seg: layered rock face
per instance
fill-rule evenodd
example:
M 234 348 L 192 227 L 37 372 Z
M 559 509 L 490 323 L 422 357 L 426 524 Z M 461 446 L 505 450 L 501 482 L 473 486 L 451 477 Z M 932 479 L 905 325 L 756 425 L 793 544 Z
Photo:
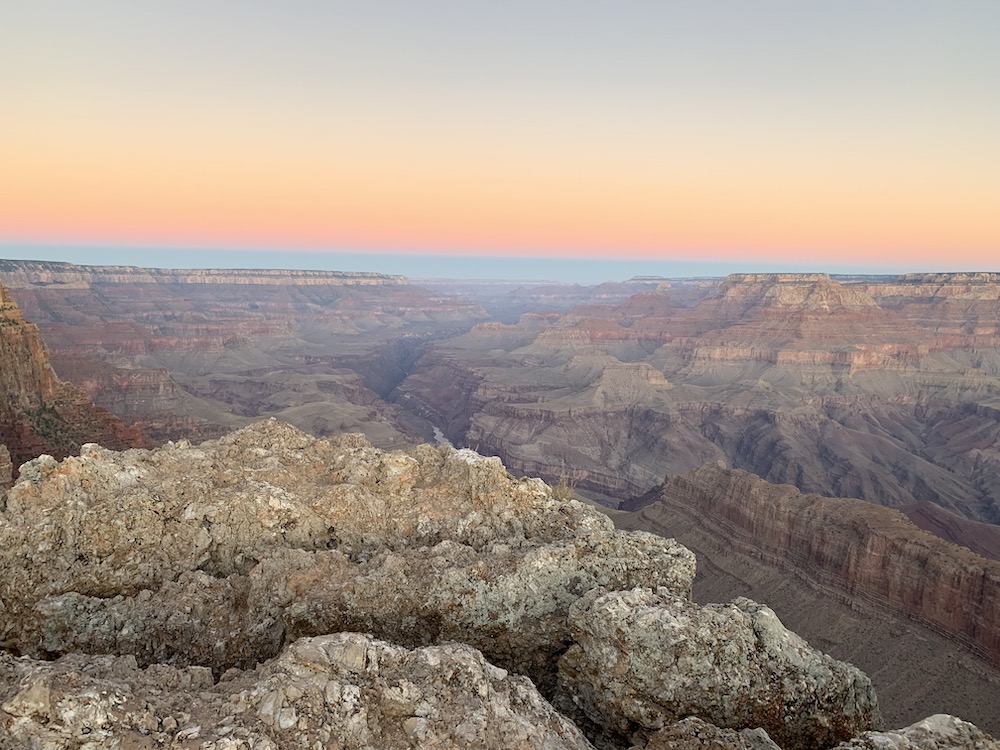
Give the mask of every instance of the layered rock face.
M 628 747 L 711 733 L 767 748 L 771 732 L 783 747 L 828 747 L 880 725 L 872 684 L 858 670 L 817 653 L 783 628 L 769 609 L 744 599 L 727 606 L 699 607 L 689 601 L 695 559 L 681 544 L 649 533 L 616 531 L 606 516 L 577 502 L 558 500 L 541 480 L 513 479 L 498 461 L 464 450 L 423 446 L 402 454 L 377 450 L 357 434 L 324 441 L 271 419 L 198 446 L 171 443 L 155 451 L 112 452 L 92 445 L 62 463 L 43 457 L 27 464 L 0 514 L 0 646 L 9 653 L 0 656 L 0 746 L 150 746 L 220 748 L 381 747 Z M 571 715 L 558 714 L 545 700 L 551 697 Z M 690 713 L 703 723 L 680 722 Z
M 432 438 L 432 428 L 382 398 L 404 375 L 398 371 L 416 342 L 461 331 L 487 315 L 476 302 L 411 286 L 403 277 L 364 273 L 260 270 L 188 270 L 77 266 L 73 264 L 0 260 L 0 281 L 8 284 L 28 316 L 39 325 L 61 374 L 87 390 L 93 400 L 158 440 L 215 437 L 258 416 L 277 416 L 317 435 L 362 431 L 382 446 L 401 446 Z
M 604 495 L 609 504 L 656 488 L 665 475 L 683 473 L 715 459 L 808 492 L 863 499 L 894 507 L 929 501 L 970 520 L 1000 523 L 1000 341 L 994 333 L 1000 326 L 1000 282 L 994 274 L 835 280 L 823 274 L 731 275 L 708 290 L 698 281 L 695 295 L 679 281 L 610 306 L 586 305 L 562 314 L 526 315 L 513 325 L 481 324 L 465 335 L 433 344 L 398 390 L 413 409 L 419 407 L 451 440 L 499 456 L 513 469 L 554 479 L 567 472 L 577 488 Z M 437 386 L 444 377 L 454 386 L 444 396 Z
M 62 457 L 79 450 L 81 443 L 99 440 L 114 448 L 149 445 L 137 430 L 126 428 L 121 421 L 105 410 L 94 407 L 85 393 L 75 386 L 57 378 L 49 363 L 47 350 L 35 325 L 28 323 L 6 288 L 0 285 L 0 442 L 6 446 L 0 458 L 0 486 L 4 486 L 14 467 L 43 453 Z
M 644 529 L 676 537 L 698 554 L 700 571 L 694 593 L 703 602 L 742 594 L 768 600 L 792 628 L 837 657 L 850 659 L 871 675 L 882 698 L 882 708 L 893 724 L 908 723 L 934 709 L 963 707 L 971 719 L 996 732 L 1000 695 L 994 686 L 1000 682 L 1000 630 L 997 626 L 1000 602 L 1000 564 L 920 530 L 898 511 L 854 500 L 805 495 L 789 485 L 773 485 L 746 472 L 709 464 L 685 475 L 668 479 L 657 492 L 631 506 L 637 511 L 616 514 L 616 522 L 623 528 Z
M 735 546 L 758 554 L 843 591 L 846 596 L 885 603 L 959 641 L 998 667 L 1000 660 L 1000 564 L 948 543 L 915 527 L 900 512 L 855 501 L 800 494 L 794 487 L 772 485 L 749 473 L 708 464 L 688 475 L 668 479 L 659 495 L 667 502 L 684 506 L 700 514 Z
M 8 449 L 5 445 L 0 445 L 0 490 L 4 490 L 10 487 L 13 482 L 13 473 L 14 469 Z

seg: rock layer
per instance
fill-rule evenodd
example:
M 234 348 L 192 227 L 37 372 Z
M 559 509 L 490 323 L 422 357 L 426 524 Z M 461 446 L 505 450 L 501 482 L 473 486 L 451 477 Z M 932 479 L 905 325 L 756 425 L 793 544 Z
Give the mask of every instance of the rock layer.
M 76 452 L 84 442 L 100 441 L 112 448 L 149 445 L 137 430 L 126 428 L 121 421 L 106 410 L 95 407 L 81 389 L 58 378 L 49 364 L 48 353 L 36 326 L 25 321 L 23 314 L 5 287 L 0 284 L 0 442 L 6 446 L 7 459 L 15 468 L 25 461 L 44 453 L 60 457 Z
M 92 399 L 158 440 L 217 437 L 255 417 L 276 416 L 316 435 L 363 432 L 382 447 L 397 447 L 431 439 L 432 427 L 383 399 L 401 378 L 412 349 L 427 338 L 458 332 L 487 315 L 476 302 L 412 286 L 403 277 L 364 273 L 263 270 L 188 270 L 89 266 L 33 261 L 0 261 L 0 282 L 8 282 L 26 314 L 40 326 L 61 374 L 86 389 Z
M 772 485 L 746 472 L 710 463 L 684 476 L 669 479 L 657 495 L 661 502 L 684 507 L 701 518 L 704 525 L 728 540 L 733 547 L 790 570 L 838 593 L 846 600 L 868 600 L 885 605 L 952 638 L 995 665 L 1000 665 L 1000 564 L 945 541 L 915 527 L 900 512 L 855 500 L 805 495 L 788 485 Z
M 773 481 L 795 484 L 803 491 L 868 500 L 893 507 L 928 501 L 972 520 L 1000 523 L 1000 410 L 1000 277 L 961 275 L 835 279 L 822 274 L 731 275 L 692 297 L 680 281 L 608 306 L 584 305 L 562 314 L 523 316 L 514 326 L 479 325 L 467 334 L 433 344 L 400 388 L 409 404 L 418 405 L 451 440 L 500 457 L 514 470 L 556 479 L 569 467 L 578 488 L 607 496 L 608 503 L 652 490 L 665 475 L 682 473 L 717 459 Z M 444 399 L 435 388 L 440 374 L 450 373 L 453 392 Z

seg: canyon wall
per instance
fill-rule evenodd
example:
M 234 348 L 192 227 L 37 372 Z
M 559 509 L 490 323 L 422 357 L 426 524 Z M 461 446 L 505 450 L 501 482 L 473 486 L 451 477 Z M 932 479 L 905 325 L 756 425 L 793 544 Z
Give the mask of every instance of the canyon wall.
M 631 502 L 632 511 L 607 511 L 620 528 L 645 530 L 678 540 L 694 551 L 699 559 L 693 594 L 699 602 L 723 601 L 742 595 L 768 601 L 784 622 L 815 646 L 861 667 L 873 679 L 886 720 L 892 725 L 908 724 L 932 710 L 955 711 L 995 732 L 1000 731 L 1000 672 L 997 668 L 997 587 L 1000 582 L 1000 564 L 919 530 L 897 511 L 854 500 L 806 495 L 787 485 L 774 485 L 742 471 L 727 469 L 713 463 L 669 480 L 644 499 Z
M 1000 340 L 993 335 L 1000 324 L 1000 282 L 995 274 L 968 274 L 836 279 L 823 274 L 736 274 L 716 282 L 693 281 L 694 293 L 678 280 L 611 305 L 586 304 L 564 313 L 526 315 L 511 325 L 479 324 L 466 334 L 431 344 L 397 392 L 411 408 L 420 409 L 453 441 L 499 456 L 514 469 L 557 479 L 568 467 L 575 485 L 613 504 L 656 487 L 665 475 L 687 472 L 706 462 L 720 459 L 772 481 L 790 483 L 807 492 L 863 499 L 897 508 L 927 501 L 970 520 L 1000 524 Z M 446 376 L 451 384 L 447 399 L 435 387 Z
M 0 442 L 5 446 L 2 464 L 16 466 L 43 453 L 63 457 L 77 451 L 83 443 L 101 441 L 116 449 L 149 445 L 144 436 L 136 429 L 127 427 L 116 417 L 106 410 L 95 407 L 80 388 L 57 377 L 49 364 L 48 353 L 36 326 L 26 322 L 23 315 L 6 288 L 0 285 Z
M 216 437 L 256 416 L 275 415 L 320 435 L 361 430 L 380 445 L 404 445 L 433 436 L 432 426 L 382 398 L 402 378 L 414 348 L 430 338 L 452 335 L 487 315 L 476 302 L 409 285 L 403 277 L 368 273 L 261 270 L 186 270 L 83 266 L 61 263 L 0 260 L 0 280 L 8 283 L 27 317 L 37 323 L 52 352 L 56 370 L 86 390 L 93 400 L 157 440 Z
M 994 666 L 1000 666 L 1000 564 L 917 528 L 901 512 L 854 500 L 803 494 L 790 485 L 773 485 L 749 473 L 709 463 L 688 474 L 668 479 L 656 495 L 655 503 L 663 503 L 697 516 L 701 524 L 744 554 L 752 555 L 807 579 L 826 590 L 840 593 L 847 601 L 869 601 L 888 606 L 958 642 Z

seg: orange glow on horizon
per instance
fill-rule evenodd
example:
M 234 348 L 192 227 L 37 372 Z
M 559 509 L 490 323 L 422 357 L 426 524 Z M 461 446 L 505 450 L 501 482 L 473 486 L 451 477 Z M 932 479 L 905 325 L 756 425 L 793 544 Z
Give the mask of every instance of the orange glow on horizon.
M 308 143 L 279 152 L 252 149 L 253 144 L 181 133 L 154 149 L 146 142 L 92 135 L 60 150 L 26 133 L 1 147 L 5 175 L 0 187 L 0 238 L 26 242 L 101 243 L 303 249 L 335 249 L 596 257 L 756 259 L 774 261 L 809 258 L 866 263 L 876 254 L 881 261 L 905 264 L 919 254 L 962 255 L 969 262 L 994 265 L 1000 248 L 1000 214 L 991 198 L 1000 192 L 978 175 L 938 173 L 943 189 L 927 176 L 899 162 L 876 164 L 860 182 L 850 165 L 738 161 L 729 154 L 710 162 L 673 156 L 667 162 L 644 164 L 638 158 L 613 160 L 574 152 L 547 156 L 531 151 L 474 156 L 471 151 L 430 144 L 426 153 L 416 155 L 390 149 L 352 152 L 341 145 L 323 148 Z

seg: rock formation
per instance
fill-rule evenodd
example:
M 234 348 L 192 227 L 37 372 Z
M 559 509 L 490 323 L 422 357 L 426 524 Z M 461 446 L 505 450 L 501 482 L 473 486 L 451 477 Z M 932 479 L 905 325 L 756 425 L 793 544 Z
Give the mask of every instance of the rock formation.
M 267 750 L 334 747 L 352 750 L 424 747 L 591 749 L 581 731 L 544 701 L 530 681 L 488 663 L 478 651 L 458 643 L 410 650 L 359 634 L 344 633 L 295 641 L 277 658 L 250 671 L 228 670 L 217 683 L 209 670 L 201 667 L 176 668 L 158 664 L 140 670 L 134 657 L 68 655 L 54 662 L 36 662 L 0 654 L 0 748 L 161 747 L 221 750 Z
M 672 724 L 654 733 L 645 745 L 643 750 L 780 750 L 763 729 L 759 728 L 738 731 L 721 728 L 695 717 L 689 717 Z
M 892 732 L 866 732 L 850 741 L 837 746 L 836 750 L 917 750 L 926 748 L 928 750 L 961 750 L 971 748 L 978 750 L 1000 750 L 1000 743 L 971 724 L 953 716 L 937 714 L 903 729 Z
M 0 459 L 0 487 L 9 475 L 8 466 L 17 467 L 23 462 L 44 453 L 62 457 L 78 451 L 83 442 L 100 441 L 113 448 L 148 444 L 137 430 L 125 428 L 121 421 L 105 410 L 94 407 L 84 392 L 72 384 L 59 380 L 50 366 L 47 351 L 36 326 L 27 322 L 6 288 L 0 285 L 0 443 L 6 446 Z
M 733 546 L 753 553 L 842 592 L 845 597 L 882 602 L 962 643 L 994 665 L 1000 665 L 1000 564 L 944 541 L 914 526 L 900 512 L 857 501 L 800 494 L 793 486 L 774 486 L 747 472 L 709 464 L 689 474 L 667 480 L 658 496 L 699 515 Z
M 5 445 L 0 445 L 0 490 L 5 490 L 11 486 L 13 482 L 13 472 L 14 468 L 12 464 L 9 452 Z
M 432 427 L 383 399 L 402 377 L 413 350 L 426 339 L 452 334 L 487 316 L 478 303 L 409 285 L 403 277 L 364 273 L 260 270 L 186 270 L 80 266 L 64 263 L 0 260 L 0 281 L 9 285 L 26 314 L 40 326 L 59 373 L 84 388 L 94 401 L 157 440 L 216 437 L 259 416 L 277 416 L 317 435 L 362 431 L 381 446 L 396 447 L 431 439 Z
M 814 651 L 801 639 L 786 630 L 771 610 L 744 598 L 730 604 L 702 607 L 664 592 L 640 588 L 627 592 L 592 592 L 571 607 L 570 623 L 574 644 L 560 662 L 558 707 L 578 710 L 603 730 L 634 741 L 644 731 L 657 730 L 684 717 L 696 716 L 724 728 L 762 727 L 784 749 L 791 750 L 831 746 L 881 722 L 877 700 L 868 677 L 855 668 Z
M 678 281 L 607 306 L 588 304 L 563 313 L 523 316 L 515 325 L 480 324 L 464 335 L 431 344 L 400 388 L 398 401 L 429 418 L 453 441 L 502 458 L 513 470 L 554 479 L 570 466 L 575 487 L 602 495 L 609 504 L 656 488 L 666 474 L 680 474 L 717 459 L 775 482 L 793 484 L 807 492 L 863 499 L 894 507 L 930 502 L 973 521 L 1000 523 L 1000 276 L 964 274 L 839 280 L 820 274 L 731 275 L 708 289 L 699 281 L 694 294 Z
M 571 500 L 558 500 L 544 482 L 510 477 L 498 460 L 451 448 L 422 446 L 405 453 L 376 450 L 359 435 L 319 440 L 271 419 L 195 447 L 185 443 L 116 453 L 91 445 L 61 463 L 45 456 L 26 464 L 0 516 L 0 654 L 0 747 L 142 746 L 240 748 L 451 746 L 625 748 L 633 741 L 661 747 L 686 733 L 767 749 L 769 733 L 783 747 L 827 747 L 880 725 L 871 683 L 857 669 L 819 654 L 785 629 L 769 609 L 748 600 L 702 608 L 689 600 L 695 559 L 675 541 L 639 532 L 615 531 L 606 515 Z M 571 715 L 557 714 L 545 699 L 552 698 Z
M 675 537 L 698 554 L 699 572 L 694 589 L 697 601 L 724 601 L 740 595 L 767 601 L 791 628 L 836 657 L 857 664 L 873 678 L 886 719 L 896 726 L 908 724 L 934 710 L 960 714 L 992 732 L 1000 731 L 1000 672 L 983 661 L 996 663 L 998 584 L 1000 571 L 997 563 L 917 529 L 900 512 L 853 500 L 804 495 L 791 486 L 771 484 L 747 473 L 712 464 L 668 481 L 634 512 L 611 512 L 620 527 L 646 530 Z

